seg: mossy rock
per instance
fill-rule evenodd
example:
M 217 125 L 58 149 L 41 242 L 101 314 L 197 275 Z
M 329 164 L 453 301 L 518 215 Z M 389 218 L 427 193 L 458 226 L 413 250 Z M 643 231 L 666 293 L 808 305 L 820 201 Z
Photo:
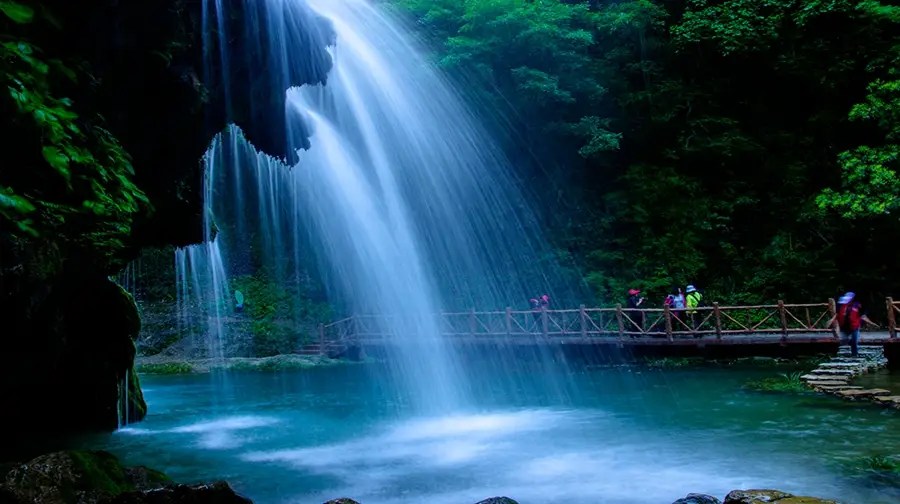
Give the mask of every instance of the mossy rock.
M 836 501 L 827 500 L 811 497 L 797 496 L 784 492 L 776 490 L 760 489 L 752 490 L 736 490 L 729 493 L 725 499 L 724 504 L 765 504 L 769 503 L 788 504 L 836 504 Z
M 163 473 L 143 468 L 125 469 L 115 456 L 107 452 L 99 451 L 71 451 L 53 453 L 36 458 L 11 470 L 4 479 L 1 488 L 7 494 L 15 498 L 14 502 L 42 504 L 56 504 L 89 503 L 111 498 L 122 493 L 161 487 L 168 479 Z

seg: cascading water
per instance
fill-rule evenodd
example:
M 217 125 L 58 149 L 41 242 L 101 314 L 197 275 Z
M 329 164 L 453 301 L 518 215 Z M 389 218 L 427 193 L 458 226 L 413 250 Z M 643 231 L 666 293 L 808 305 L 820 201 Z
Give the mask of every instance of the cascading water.
M 331 21 L 337 41 L 330 51 L 334 61 L 327 84 L 272 90 L 272 94 L 286 92 L 285 129 L 288 143 L 298 154 L 293 168 L 256 151 L 234 126 L 217 138 L 207 155 L 207 204 L 220 230 L 215 241 L 177 252 L 181 304 L 188 313 L 203 305 L 209 318 L 211 341 L 228 340 L 222 320 L 231 310 L 227 275 L 265 275 L 291 293 L 309 292 L 308 270 L 318 269 L 331 304 L 343 313 L 378 315 L 367 323 L 369 331 L 390 335 L 388 362 L 400 384 L 397 401 L 422 414 L 439 414 L 466 408 L 469 385 L 458 369 L 454 347 L 441 337 L 441 309 L 501 310 L 507 306 L 522 306 L 528 298 L 549 292 L 556 303 L 575 302 L 582 294 L 566 280 L 540 234 L 540 226 L 507 160 L 443 76 L 427 62 L 397 21 L 365 0 L 267 0 L 267 16 L 247 20 L 264 40 L 259 45 L 277 49 L 269 59 L 271 75 L 287 75 L 292 65 L 302 65 L 307 54 L 294 31 L 304 28 L 290 16 L 317 15 Z M 207 23 L 222 22 L 222 15 L 209 16 Z M 215 25 L 221 36 L 229 27 Z

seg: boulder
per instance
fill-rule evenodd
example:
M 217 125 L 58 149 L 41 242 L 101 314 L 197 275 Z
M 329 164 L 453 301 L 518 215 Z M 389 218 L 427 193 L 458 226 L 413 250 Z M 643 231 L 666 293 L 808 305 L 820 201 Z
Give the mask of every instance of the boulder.
M 165 474 L 142 467 L 125 469 L 112 454 L 101 451 L 73 451 L 52 453 L 38 457 L 9 471 L 0 484 L 0 495 L 5 494 L 10 502 L 25 504 L 92 504 L 128 491 L 159 488 L 169 481 Z
M 701 494 L 691 493 L 685 497 L 676 501 L 671 504 L 721 504 L 721 502 L 718 498 L 705 494 Z
M 724 504 L 761 504 L 777 502 L 779 504 L 838 504 L 834 501 L 821 499 L 811 497 L 797 496 L 784 492 L 776 490 L 756 489 L 758 490 L 736 490 L 729 493 L 725 499 Z
M 356 501 L 348 498 L 338 498 L 340 499 L 331 500 L 323 504 L 361 504 Z
M 208 504 L 212 503 L 219 504 L 253 504 L 250 500 L 237 494 L 226 482 L 221 481 L 209 484 L 189 485 L 171 485 L 156 489 L 140 491 L 125 492 L 109 499 L 102 500 L 97 504 Z
M 475 504 L 518 504 L 516 500 L 503 496 L 499 497 L 493 497 L 480 501 Z

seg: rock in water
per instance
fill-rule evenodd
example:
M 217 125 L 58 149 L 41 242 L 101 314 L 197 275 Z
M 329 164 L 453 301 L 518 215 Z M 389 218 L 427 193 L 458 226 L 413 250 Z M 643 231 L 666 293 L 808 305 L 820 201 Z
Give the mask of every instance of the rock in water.
M 815 498 L 811 497 L 797 496 L 776 490 L 736 490 L 729 493 L 725 499 L 724 504 L 764 504 L 768 503 L 789 504 L 838 504 L 834 501 Z
M 685 497 L 676 501 L 671 504 L 722 504 L 718 498 L 708 495 L 691 493 Z
M 249 500 L 235 493 L 226 482 L 219 482 L 207 485 L 174 485 L 164 473 L 143 467 L 124 468 L 113 454 L 101 451 L 73 451 L 53 453 L 41 456 L 11 469 L 0 482 L 0 504 L 203 504 L 207 503 L 226 504 L 253 504 Z
M 492 497 L 481 501 L 475 504 L 518 504 L 517 501 L 507 497 Z
M 212 503 L 219 504 L 254 504 L 250 500 L 237 494 L 226 482 L 221 481 L 210 484 L 190 485 L 172 485 L 157 489 L 123 493 L 111 499 L 102 500 L 99 504 L 208 504 Z
M 331 500 L 323 504 L 361 504 L 356 501 L 348 498 L 338 498 L 340 499 Z
M 14 497 L 17 503 L 51 504 L 92 503 L 135 488 L 134 483 L 129 480 L 129 475 L 114 456 L 106 452 L 73 451 L 52 453 L 38 457 L 9 471 L 0 486 L 6 494 Z M 149 471 L 141 477 L 151 479 Z

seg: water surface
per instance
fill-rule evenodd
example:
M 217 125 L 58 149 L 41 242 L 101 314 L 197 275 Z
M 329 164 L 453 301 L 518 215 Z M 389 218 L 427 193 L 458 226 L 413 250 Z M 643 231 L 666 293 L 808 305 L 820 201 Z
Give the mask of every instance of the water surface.
M 109 449 L 129 463 L 152 466 L 183 482 L 223 478 L 258 503 L 315 503 L 346 495 L 367 504 L 423 502 L 464 504 L 502 493 L 527 503 L 628 503 L 667 504 L 692 491 L 722 496 L 734 488 L 766 487 L 859 503 L 898 502 L 900 493 L 848 470 L 845 463 L 867 456 L 892 454 L 900 439 L 900 420 L 893 412 L 816 396 L 758 395 L 740 389 L 746 379 L 771 375 L 773 370 L 706 369 L 655 371 L 626 369 L 587 369 L 576 371 L 519 368 L 502 372 L 486 363 L 469 368 L 475 384 L 476 409 L 438 418 L 412 418 L 409 402 L 376 366 L 319 369 L 308 372 L 231 374 L 226 391 L 217 376 L 142 376 L 150 412 L 145 422 L 92 442 L 92 447 Z

